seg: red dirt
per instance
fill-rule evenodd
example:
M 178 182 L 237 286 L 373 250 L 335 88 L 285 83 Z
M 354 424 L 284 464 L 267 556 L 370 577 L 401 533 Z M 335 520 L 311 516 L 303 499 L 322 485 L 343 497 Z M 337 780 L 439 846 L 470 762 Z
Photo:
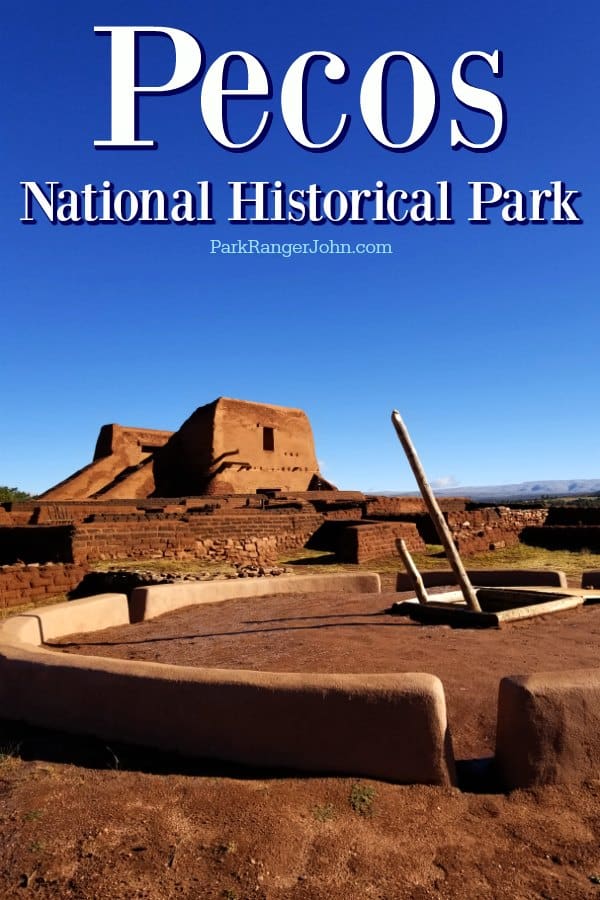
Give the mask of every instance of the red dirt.
M 360 786 L 373 789 L 370 815 L 360 815 L 350 804 L 354 783 L 352 779 L 235 777 L 202 773 L 184 775 L 98 769 L 47 761 L 26 762 L 18 758 L 0 768 L 0 898 L 36 897 L 46 900 L 182 900 L 426 900 L 431 897 L 458 900 L 583 900 L 600 896 L 600 889 L 592 879 L 600 875 L 600 781 L 583 787 L 563 787 L 501 795 L 472 795 L 458 790 L 363 781 Z
M 323 593 L 234 600 L 179 610 L 146 622 L 63 639 L 52 644 L 68 652 L 186 665 L 277 671 L 346 672 L 429 672 L 439 676 L 444 684 L 455 753 L 459 760 L 493 755 L 498 684 L 503 675 L 592 667 L 598 664 L 597 644 L 600 633 L 600 607 L 589 607 L 512 624 L 501 629 L 466 630 L 414 624 L 407 618 L 383 613 L 394 601 L 408 595 Z
M 0 723 L 0 899 L 36 897 L 45 900 L 182 900 L 471 900 L 583 900 L 600 897 L 600 781 L 504 794 L 419 786 L 408 787 L 361 779 L 357 788 L 368 802 L 363 815 L 352 803 L 357 781 L 349 778 L 300 778 L 151 756 L 133 748 Z M 502 631 L 470 632 L 411 625 L 405 620 L 379 614 L 392 597 L 322 596 L 235 601 L 176 613 L 120 632 L 108 631 L 88 637 L 86 652 L 154 659 L 179 648 L 185 655 L 179 659 L 211 665 L 356 671 L 422 669 L 436 672 L 444 679 L 459 756 L 490 752 L 493 729 L 492 710 L 500 674 L 594 664 L 600 616 L 597 608 L 514 625 Z

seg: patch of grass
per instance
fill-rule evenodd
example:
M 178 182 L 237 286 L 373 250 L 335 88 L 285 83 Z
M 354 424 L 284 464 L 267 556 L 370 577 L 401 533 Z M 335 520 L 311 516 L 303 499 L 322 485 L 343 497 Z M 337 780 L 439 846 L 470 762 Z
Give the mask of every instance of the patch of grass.
M 376 791 L 374 787 L 362 784 L 357 782 L 352 787 L 349 797 L 349 802 L 352 809 L 361 816 L 367 817 L 372 815 L 374 802 L 376 795 Z
M 354 572 L 362 570 L 373 571 L 373 566 L 344 563 L 336 561 L 335 556 L 331 551 L 315 550 L 299 548 L 279 557 L 276 565 L 290 567 L 298 574 L 334 574 L 346 572 Z
M 13 743 L 0 747 L 0 769 L 14 766 L 20 762 L 20 743 Z
M 212 562 L 200 559 L 178 559 L 161 557 L 156 559 L 129 559 L 93 562 L 91 566 L 92 570 L 111 571 L 115 570 L 122 571 L 139 569 L 159 574 L 170 572 L 178 574 L 187 574 L 203 572 L 207 572 L 212 575 L 223 574 L 231 574 L 236 571 L 233 565 L 223 562 Z
M 519 544 L 515 546 L 484 553 L 475 554 L 463 558 L 468 568 L 490 567 L 499 568 L 517 568 L 558 569 L 563 571 L 569 576 L 580 580 L 583 570 L 600 568 L 600 555 L 586 551 L 550 550 Z
M 466 568 L 517 568 L 556 569 L 564 571 L 570 578 L 579 582 L 583 571 L 600 568 L 600 554 L 585 551 L 550 550 L 519 544 L 514 546 L 469 555 L 461 554 Z M 358 565 L 332 562 L 332 553 L 312 550 L 299 550 L 278 559 L 279 564 L 289 566 L 303 574 L 333 574 L 343 572 L 375 571 L 382 575 L 389 575 L 404 570 L 402 562 L 398 556 L 386 557 Z M 427 545 L 425 552 L 412 554 L 418 570 L 446 569 L 450 566 L 440 545 Z
M 237 843 L 232 840 L 226 843 L 222 843 L 217 845 L 216 850 L 218 855 L 223 856 L 236 853 L 238 848 L 237 847 Z
M 25 813 L 23 817 L 25 821 L 34 821 L 40 818 L 42 814 L 42 810 L 37 809 L 33 809 Z
M 312 811 L 314 818 L 318 821 L 323 823 L 331 820 L 335 818 L 335 813 L 333 803 L 329 803 L 315 806 Z
M 502 548 L 494 551 L 484 551 L 468 555 L 460 554 L 466 568 L 508 568 L 560 569 L 569 576 L 580 579 L 582 572 L 588 569 L 600 568 L 600 555 L 584 551 L 550 550 L 529 546 L 522 543 L 511 547 Z M 450 566 L 440 545 L 428 545 L 425 552 L 412 554 L 418 570 L 446 569 Z M 382 574 L 404 570 L 401 560 L 395 557 L 387 557 L 365 565 L 364 568 L 377 571 Z
M 239 900 L 239 896 L 235 890 L 230 888 L 223 889 L 222 896 L 225 900 Z

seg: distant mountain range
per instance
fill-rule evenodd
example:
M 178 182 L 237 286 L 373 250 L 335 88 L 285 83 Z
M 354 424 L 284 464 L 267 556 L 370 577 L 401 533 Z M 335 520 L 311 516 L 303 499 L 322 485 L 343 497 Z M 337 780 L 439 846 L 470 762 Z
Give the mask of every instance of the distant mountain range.
M 453 496 L 468 497 L 476 501 L 520 499 L 534 499 L 543 496 L 565 496 L 592 495 L 600 492 L 600 478 L 595 479 L 582 479 L 531 481 L 512 484 L 485 486 L 455 486 L 451 488 L 435 489 L 435 495 L 440 496 Z

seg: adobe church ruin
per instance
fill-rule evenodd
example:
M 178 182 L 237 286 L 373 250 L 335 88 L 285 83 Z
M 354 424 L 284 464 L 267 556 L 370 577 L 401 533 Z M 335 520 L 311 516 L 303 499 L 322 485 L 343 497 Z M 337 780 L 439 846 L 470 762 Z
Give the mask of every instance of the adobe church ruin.
M 177 432 L 106 425 L 101 429 L 92 462 L 39 497 L 0 504 L 0 609 L 45 598 L 75 588 L 91 565 L 100 562 L 168 558 L 223 563 L 271 565 L 283 556 L 304 548 L 334 553 L 340 562 L 360 563 L 398 555 L 398 541 L 403 540 L 410 553 L 417 553 L 437 539 L 422 498 L 366 495 L 359 491 L 338 491 L 320 476 L 310 424 L 304 412 L 277 406 L 220 398 L 196 410 Z M 600 546 L 596 509 L 481 507 L 463 498 L 445 498 L 439 502 L 453 537 L 463 554 L 518 544 L 522 539 L 540 546 Z
M 298 492 L 334 489 L 319 473 L 311 427 L 307 415 L 300 410 L 221 397 L 195 411 L 176 432 L 129 428 L 114 424 L 102 426 L 97 442 L 93 462 L 41 495 L 43 500 L 126 499 L 249 493 L 274 490 Z

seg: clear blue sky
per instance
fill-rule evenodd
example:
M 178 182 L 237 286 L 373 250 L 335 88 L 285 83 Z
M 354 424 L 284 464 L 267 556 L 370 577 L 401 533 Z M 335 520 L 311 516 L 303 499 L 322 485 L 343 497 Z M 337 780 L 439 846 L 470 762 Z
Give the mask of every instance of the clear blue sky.
M 306 0 L 302 4 L 149 2 L 25 3 L 3 12 L 2 213 L 2 424 L 0 442 L 0 483 L 40 492 L 89 461 L 102 423 L 176 429 L 195 408 L 221 395 L 299 407 L 309 413 L 324 474 L 345 489 L 414 490 L 414 483 L 388 419 L 393 407 L 401 409 L 431 480 L 466 485 L 599 476 L 598 359 L 599 314 L 598 41 L 600 8 L 593 2 L 405 2 Z M 235 103 L 232 120 L 240 135 L 262 107 L 274 113 L 266 140 L 247 152 L 231 153 L 211 139 L 200 115 L 200 82 L 180 93 L 140 99 L 140 136 L 158 139 L 157 150 L 96 150 L 93 140 L 108 138 L 110 114 L 110 39 L 93 33 L 94 25 L 165 25 L 191 32 L 203 46 L 207 66 L 227 50 L 246 50 L 259 58 L 271 74 L 273 99 Z M 377 179 L 410 191 L 447 179 L 454 188 L 454 225 L 230 225 L 228 180 L 278 180 L 291 187 L 372 188 Z M 22 225 L 23 193 L 19 181 L 58 181 L 76 190 L 108 178 L 119 188 L 193 188 L 198 179 L 212 182 L 215 200 L 215 225 L 53 225 L 40 216 L 37 225 Z M 440 114 L 431 136 L 416 149 L 396 154 L 376 144 L 361 120 L 358 100 L 362 76 L 375 58 L 389 50 L 409 50 L 425 62 L 439 86 Z M 294 144 L 280 119 L 279 92 L 287 66 L 302 53 L 319 48 L 343 56 L 351 69 L 345 84 L 326 84 L 315 68 L 310 84 L 310 129 L 323 136 L 343 110 L 351 114 L 351 124 L 342 144 L 326 153 L 312 153 Z M 584 225 L 507 225 L 496 212 L 489 227 L 469 225 L 469 181 L 486 180 L 526 191 L 560 180 L 583 194 L 576 203 Z M 472 136 L 487 134 L 490 118 L 462 108 L 451 92 L 451 68 L 461 52 L 502 50 L 505 75 L 497 79 L 474 63 L 471 81 L 501 95 L 509 116 L 502 145 L 487 153 L 450 149 L 450 119 L 458 117 Z M 234 241 L 257 237 L 262 241 L 386 241 L 394 247 L 391 255 L 211 256 L 210 240 Z M 139 73 L 145 83 L 165 82 L 172 64 L 167 40 L 146 38 Z M 406 131 L 411 109 L 399 69 L 390 80 L 390 121 L 397 136 Z

